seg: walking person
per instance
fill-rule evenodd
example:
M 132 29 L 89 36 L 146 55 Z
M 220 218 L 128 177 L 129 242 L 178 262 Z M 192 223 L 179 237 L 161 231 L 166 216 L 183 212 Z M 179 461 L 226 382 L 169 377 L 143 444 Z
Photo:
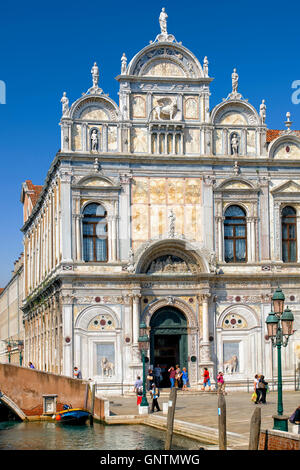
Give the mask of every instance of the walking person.
M 152 414 L 154 411 L 154 409 L 155 407 L 157 412 L 161 411 L 157 400 L 158 400 L 159 396 L 159 390 L 156 386 L 154 382 L 152 385 L 152 389 L 151 389 L 150 393 L 152 396 L 152 410 L 151 408 Z
M 154 383 L 154 377 L 152 369 L 150 369 L 148 370 L 147 381 L 147 390 L 150 391 L 151 391 L 153 383 Z
M 217 393 L 225 395 L 225 385 L 224 376 L 222 372 L 220 371 L 217 376 Z
M 209 372 L 207 368 L 204 368 L 203 379 L 203 383 L 202 390 L 205 390 L 206 388 L 207 385 L 208 387 L 208 391 L 211 391 L 211 385 Z
M 266 404 L 266 397 L 268 381 L 267 383 L 264 379 L 264 375 L 260 375 L 259 380 L 257 387 L 257 388 L 260 392 L 260 396 L 259 403 Z
M 137 379 L 134 385 L 134 390 L 137 396 L 137 405 L 139 405 L 140 404 L 142 400 L 143 390 L 143 382 L 140 377 L 141 376 L 137 376 Z
M 181 388 L 182 382 L 181 377 L 182 379 L 182 373 L 179 365 L 176 365 L 175 376 L 175 387 L 180 388 Z
M 158 363 L 154 369 L 154 379 L 156 387 L 160 388 L 161 374 L 162 371 L 159 364 Z
M 171 386 L 170 388 L 172 389 L 175 385 L 175 370 L 173 366 L 171 366 L 168 371 L 169 373 L 170 384 Z
M 183 385 L 182 390 L 185 391 L 183 390 L 188 390 L 187 386 L 189 381 L 188 374 L 188 373 L 185 367 L 182 370 L 182 379 Z
M 258 374 L 257 373 L 254 378 L 254 392 L 252 393 L 256 394 L 256 397 L 254 403 L 257 404 L 258 404 L 259 401 L 261 396 L 260 389 L 258 389 L 257 384 L 258 386 L 259 378 Z

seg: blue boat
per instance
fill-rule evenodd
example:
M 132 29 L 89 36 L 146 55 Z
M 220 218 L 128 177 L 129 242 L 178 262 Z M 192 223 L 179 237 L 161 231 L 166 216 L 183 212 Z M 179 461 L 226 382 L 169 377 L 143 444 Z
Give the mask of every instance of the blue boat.
M 67 405 L 64 405 L 64 409 L 61 411 L 56 413 L 55 420 L 56 418 L 57 423 L 66 424 L 85 424 L 88 419 L 91 415 L 90 412 L 84 409 L 80 408 L 72 408 Z

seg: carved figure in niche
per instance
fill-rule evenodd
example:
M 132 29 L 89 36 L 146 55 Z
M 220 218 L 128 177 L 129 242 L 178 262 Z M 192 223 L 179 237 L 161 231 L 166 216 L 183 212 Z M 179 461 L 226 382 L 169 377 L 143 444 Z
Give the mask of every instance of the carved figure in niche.
M 239 153 L 239 141 L 237 135 L 238 134 L 233 134 L 231 138 L 231 154 L 236 155 Z
M 235 355 L 233 355 L 228 361 L 224 362 L 224 369 L 225 373 L 232 373 L 237 372 L 238 364 L 238 357 Z
M 237 93 L 238 83 L 239 76 L 238 75 L 236 71 L 236 68 L 233 69 L 232 78 L 232 93 L 235 94 Z
M 175 223 L 176 217 L 172 209 L 171 209 L 168 216 L 169 222 L 169 228 L 168 235 L 171 239 L 172 238 L 175 236 Z
M 66 95 L 66 92 L 63 92 L 63 95 L 61 99 L 62 107 L 62 112 L 63 116 L 67 114 L 69 109 L 69 100 Z
M 105 357 L 104 356 L 101 360 L 102 376 L 110 376 L 114 375 L 114 363 L 107 361 L 109 360 Z
M 96 129 L 94 129 L 91 134 L 91 147 L 92 151 L 98 151 L 98 134 Z
M 264 123 L 265 123 L 266 115 L 266 109 L 265 100 L 262 100 L 262 102 L 260 106 L 260 112 L 261 122 Z
M 165 8 L 162 8 L 162 10 L 159 17 L 159 22 L 162 35 L 163 34 L 167 34 L 167 20 L 168 16 L 166 12 L 165 13 Z
M 99 69 L 96 62 L 94 62 L 94 64 L 91 70 L 92 77 L 93 83 L 93 87 L 96 88 L 98 87 L 99 75 Z
M 157 99 L 158 105 L 152 108 L 149 114 L 149 116 L 148 121 L 149 121 L 154 110 L 156 113 L 156 119 L 161 120 L 165 119 L 172 120 L 173 120 L 176 115 L 178 108 L 177 104 L 175 100 L 168 97 L 165 97 L 158 100 Z
M 121 74 L 125 74 L 126 73 L 127 65 L 127 58 L 124 52 L 121 58 Z

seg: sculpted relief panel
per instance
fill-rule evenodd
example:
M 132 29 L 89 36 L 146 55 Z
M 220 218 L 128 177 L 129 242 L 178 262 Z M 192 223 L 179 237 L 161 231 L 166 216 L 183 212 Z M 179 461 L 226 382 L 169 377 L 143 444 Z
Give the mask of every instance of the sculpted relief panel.
M 148 142 L 147 129 L 145 128 L 135 128 L 131 130 L 132 134 L 132 138 L 131 141 L 132 151 L 133 153 L 137 152 L 138 153 L 147 153 L 148 149 Z
M 178 65 L 170 60 L 164 59 L 166 60 L 157 60 L 152 62 L 146 66 L 144 70 L 142 75 L 145 76 L 168 77 L 184 77 L 185 74 L 182 68 Z
M 184 102 L 184 118 L 187 119 L 198 119 L 199 117 L 199 109 L 198 102 L 197 98 L 193 97 L 185 97 Z
M 144 97 L 139 95 L 133 95 L 131 99 L 131 114 L 132 118 L 146 118 L 146 101 Z
M 80 117 L 80 119 L 89 120 L 101 121 L 105 120 L 109 120 L 109 118 L 106 112 L 100 108 L 95 106 L 90 106 L 86 108 L 85 108 Z

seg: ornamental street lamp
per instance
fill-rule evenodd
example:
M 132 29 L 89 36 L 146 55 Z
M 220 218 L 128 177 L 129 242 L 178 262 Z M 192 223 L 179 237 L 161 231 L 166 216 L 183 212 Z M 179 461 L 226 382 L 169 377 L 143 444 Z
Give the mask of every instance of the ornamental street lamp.
M 147 327 L 145 323 L 141 323 L 140 326 L 140 333 L 141 333 L 138 339 L 139 347 L 139 348 L 141 352 L 143 365 L 143 391 L 142 400 L 140 404 L 141 407 L 147 407 L 149 406 L 146 395 L 146 377 L 145 364 L 146 354 L 149 348 L 149 338 L 147 332 Z
M 23 353 L 24 344 L 22 340 L 19 340 L 18 342 L 19 358 L 19 362 L 20 366 L 22 366 L 23 358 L 22 351 Z
M 277 347 L 278 365 L 278 394 L 277 415 L 273 416 L 274 424 L 273 429 L 284 431 L 288 431 L 288 417 L 283 415 L 282 386 L 282 377 L 281 354 L 281 346 L 286 347 L 290 337 L 293 333 L 293 325 L 294 317 L 289 307 L 284 308 L 284 303 L 285 297 L 281 289 L 278 287 L 272 297 L 273 309 L 268 316 L 266 320 L 268 335 L 271 339 L 273 347 Z

